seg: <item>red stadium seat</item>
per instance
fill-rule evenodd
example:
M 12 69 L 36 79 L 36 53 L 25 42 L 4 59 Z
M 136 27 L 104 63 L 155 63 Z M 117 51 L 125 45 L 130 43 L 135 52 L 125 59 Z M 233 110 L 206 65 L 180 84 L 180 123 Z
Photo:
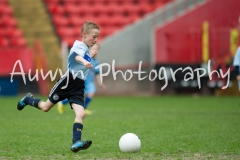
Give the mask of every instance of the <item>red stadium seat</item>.
M 10 41 L 11 46 L 16 47 L 26 47 L 26 40 L 23 38 L 12 38 Z
M 123 0 L 122 3 L 123 4 L 130 4 L 134 5 L 136 1 L 134 0 Z
M 77 27 L 79 26 L 73 28 L 74 36 L 75 37 L 76 37 L 80 38 L 81 36 L 81 27 Z
M 63 5 L 72 4 L 79 4 L 83 2 L 79 0 L 63 0 L 61 1 L 65 4 Z
M 85 0 L 81 1 L 82 5 L 84 2 L 86 4 L 87 3 L 93 6 L 101 5 L 106 4 L 108 0 Z
M 44 0 L 48 7 L 47 7 L 53 18 L 52 19 L 57 31 L 57 33 L 62 39 L 67 41 L 69 45 L 72 45 L 73 39 L 80 38 L 80 30 L 85 21 L 92 21 L 97 23 L 101 28 L 101 37 L 98 39 L 101 39 L 113 33 L 117 30 L 139 19 L 156 8 L 160 6 L 165 2 L 171 0 Z
M 7 5 L 8 4 L 8 0 L 0 0 L 0 5 L 2 6 L 3 5 Z
M 81 5 L 72 4 L 68 4 L 66 5 L 65 6 L 65 11 L 69 14 L 81 14 L 81 11 L 79 11 L 83 8 L 79 6 Z
M 5 16 L 1 18 L 0 19 L 0 26 L 5 27 L 17 27 L 17 23 L 16 19 L 15 19 L 11 16 Z
M 23 36 L 23 32 L 19 29 L 17 27 L 17 21 L 13 16 L 13 11 L 12 7 L 8 5 L 8 1 L 4 0 L 0 0 L 0 47 L 3 48 L 23 47 L 27 47 L 27 45 L 26 41 Z
M 68 19 L 64 16 L 57 16 L 59 15 L 53 17 L 53 23 L 57 26 L 61 27 L 62 26 L 68 26 L 70 24 Z
M 11 37 L 21 38 L 22 37 L 23 39 L 23 32 L 21 30 L 17 29 L 10 33 L 11 35 Z
M 62 40 L 63 41 L 69 45 L 67 46 L 72 46 L 75 41 L 76 40 L 78 40 L 76 38 L 72 37 L 63 37 Z
M 17 27 L 17 23 L 16 19 L 12 18 L 13 19 L 9 19 L 7 22 L 8 27 L 12 27 L 16 28 Z
M 88 14 L 82 17 L 81 18 L 85 21 L 90 21 L 97 22 L 99 18 L 98 16 L 90 15 L 92 14 Z
M 140 14 L 140 16 L 142 16 L 146 14 L 152 12 L 150 11 L 154 11 L 153 10 L 152 6 L 148 5 L 144 3 L 141 3 L 137 6 L 139 7 L 138 14 Z
M 131 19 L 132 17 L 129 18 L 129 17 L 122 16 L 118 15 L 119 16 L 114 16 L 110 21 L 111 26 L 115 26 L 117 28 L 121 28 L 126 25 L 130 24 L 130 23 L 134 21 Z
M 101 4 L 95 5 L 92 6 L 92 11 L 90 12 L 94 15 L 98 15 L 99 16 L 103 14 L 107 14 L 107 12 L 106 5 L 99 3 Z
M 163 2 L 159 2 L 157 1 L 153 4 L 152 9 L 153 10 L 163 7 L 162 6 L 165 4 Z
M 95 3 L 95 1 L 93 0 L 80 0 L 79 3 L 81 4 L 90 5 L 94 5 Z
M 81 17 L 76 15 L 73 15 L 69 17 L 69 21 L 70 25 L 71 25 L 75 27 L 81 27 L 84 23 L 85 21 L 86 20 Z
M 81 15 L 86 15 L 90 13 L 91 13 L 92 9 L 92 6 L 84 3 L 79 5 L 79 9 L 78 13 Z
M 15 28 L 9 27 L 11 28 L 5 27 L 1 27 L 0 30 L 0 37 L 4 37 L 7 38 L 11 37 L 12 34 L 10 33 L 14 32 Z
M 6 33 L 4 28 L 2 27 L 0 27 L 0 38 L 1 38 L 5 37 L 5 33 Z
M 129 19 L 131 22 L 132 23 L 140 19 L 141 18 L 139 14 L 131 14 L 133 15 L 129 15 Z
M 56 4 L 50 4 L 52 5 L 48 5 L 48 9 L 50 13 L 54 15 L 57 14 L 64 14 L 65 12 L 64 8 L 63 7 Z
M 74 36 L 74 29 L 71 27 L 58 27 L 57 32 L 60 37 L 70 37 Z
M 107 4 L 108 3 L 109 4 L 113 3 L 122 5 L 125 4 L 130 4 L 131 5 L 135 3 L 135 0 L 108 0 Z
M 122 19 L 125 17 L 119 15 L 117 16 L 115 16 L 110 19 L 109 18 L 108 24 L 109 22 L 109 26 L 116 27 L 122 27 L 123 25 Z
M 23 38 L 23 32 L 20 30 L 16 28 L 8 28 L 6 29 L 5 30 L 5 36 L 6 36 L 10 38 Z
M 12 16 L 13 10 L 10 6 L 6 5 L 3 5 L 0 3 L 1 4 L 0 9 L 0 15 L 8 15 Z
M 108 25 L 109 25 L 109 21 L 110 17 L 105 15 L 101 15 L 103 16 L 99 16 L 96 21 L 97 24 L 101 26 L 99 27 L 104 27 Z
M 123 6 L 116 4 L 112 3 L 106 6 L 108 7 L 105 7 L 106 11 L 107 14 L 111 16 L 118 15 L 123 15 L 124 13 L 124 8 L 123 10 L 124 4 Z
M 141 4 L 139 3 L 149 4 L 153 2 L 155 0 L 135 0 L 136 3 Z M 159 1 L 160 0 L 158 0 L 158 1 Z
M 61 2 L 61 0 L 43 0 L 48 4 L 56 4 Z
M 116 27 L 114 27 L 108 26 L 110 27 L 105 27 L 101 29 L 101 36 L 104 37 L 108 36 L 108 35 L 112 34 L 117 31 Z
M 137 5 L 133 5 L 125 4 L 123 6 L 124 14 L 127 15 L 134 14 L 138 14 L 139 13 L 139 9 Z
M 9 47 L 9 42 L 7 38 L 0 37 L 0 48 L 5 47 Z

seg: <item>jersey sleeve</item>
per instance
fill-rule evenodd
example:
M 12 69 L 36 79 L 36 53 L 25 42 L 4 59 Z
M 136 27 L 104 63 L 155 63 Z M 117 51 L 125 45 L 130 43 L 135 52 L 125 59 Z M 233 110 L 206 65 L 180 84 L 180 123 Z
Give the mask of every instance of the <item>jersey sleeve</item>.
M 85 47 L 81 45 L 78 45 L 74 47 L 72 51 L 76 53 L 76 54 L 81 56 L 84 57 L 86 50 L 86 48 Z

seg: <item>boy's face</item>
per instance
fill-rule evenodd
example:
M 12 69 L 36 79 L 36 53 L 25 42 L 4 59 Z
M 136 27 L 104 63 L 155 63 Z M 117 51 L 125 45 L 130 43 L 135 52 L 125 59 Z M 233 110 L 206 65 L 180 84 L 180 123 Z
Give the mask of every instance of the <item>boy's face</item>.
M 84 32 L 83 35 L 83 41 L 88 47 L 92 47 L 95 43 L 97 43 L 98 38 L 100 34 L 100 30 L 98 29 L 92 29 L 88 32 Z

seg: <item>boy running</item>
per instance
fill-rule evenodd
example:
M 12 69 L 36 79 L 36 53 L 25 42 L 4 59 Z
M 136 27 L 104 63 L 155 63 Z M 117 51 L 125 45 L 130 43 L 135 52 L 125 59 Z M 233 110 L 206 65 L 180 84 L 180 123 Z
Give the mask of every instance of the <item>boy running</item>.
M 100 74 L 99 67 L 98 69 L 94 68 L 99 65 L 99 63 L 95 55 L 92 59 L 91 64 L 92 62 L 93 67 L 90 69 L 85 81 L 85 88 L 84 92 L 85 96 L 85 105 L 84 103 L 85 114 L 90 115 L 93 113 L 91 111 L 87 109 L 94 96 L 96 92 L 96 87 L 94 81 L 95 81 L 95 77 L 97 78 L 97 82 L 100 87 L 104 90 L 106 89 L 106 86 L 101 82 L 99 72 Z M 68 99 L 66 99 L 59 102 L 58 103 L 58 107 L 57 107 L 59 114 L 63 114 L 64 110 L 64 104 L 65 106 L 68 102 Z M 97 44 L 96 44 L 90 48 L 90 52 L 97 53 L 98 53 L 99 49 L 99 45 Z
M 73 131 L 71 151 L 76 152 L 89 148 L 93 142 L 90 140 L 83 141 L 81 140 L 83 125 L 83 120 L 85 116 L 84 107 L 84 82 L 88 73 L 89 69 L 92 67 L 91 60 L 92 57 L 95 56 L 94 53 L 90 54 L 89 48 L 93 46 L 97 41 L 100 34 L 100 27 L 96 23 L 90 22 L 85 22 L 81 29 L 81 33 L 82 41 L 76 40 L 73 45 L 70 51 L 68 58 L 68 72 L 62 77 L 58 81 L 52 89 L 46 102 L 41 100 L 42 99 L 33 98 L 33 94 L 29 93 L 18 102 L 17 107 L 18 110 L 22 110 L 28 105 L 32 106 L 45 112 L 47 112 L 58 102 L 67 98 L 71 106 L 75 113 L 75 118 L 73 126 Z

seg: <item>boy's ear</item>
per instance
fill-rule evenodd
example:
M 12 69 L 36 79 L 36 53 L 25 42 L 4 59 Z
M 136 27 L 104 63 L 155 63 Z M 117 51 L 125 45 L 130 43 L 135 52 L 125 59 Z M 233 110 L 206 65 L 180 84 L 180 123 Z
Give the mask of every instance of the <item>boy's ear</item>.
M 88 33 L 84 32 L 82 33 L 82 37 L 86 36 L 86 34 Z

